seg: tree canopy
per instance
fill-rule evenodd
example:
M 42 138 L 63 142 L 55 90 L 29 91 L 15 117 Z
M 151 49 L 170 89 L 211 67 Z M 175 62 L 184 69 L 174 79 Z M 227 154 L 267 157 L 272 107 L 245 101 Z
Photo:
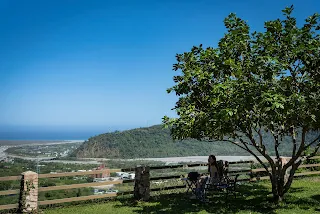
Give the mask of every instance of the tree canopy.
M 177 62 L 172 68 L 180 73 L 174 77 L 175 85 L 168 89 L 168 93 L 174 92 L 179 98 L 174 108 L 178 114 L 178 118 L 163 117 L 164 123 L 170 126 L 173 139 L 184 139 L 189 137 L 199 139 L 229 141 L 254 155 L 270 174 L 270 178 L 273 182 L 277 180 L 281 183 L 273 184 L 275 197 L 283 195 L 291 185 L 293 176 L 289 178 L 288 182 L 282 181 L 285 172 L 290 166 L 292 175 L 301 162 L 301 156 L 307 155 L 307 158 L 315 154 L 320 146 L 319 140 L 320 136 L 316 135 L 312 140 L 306 142 L 306 135 L 320 129 L 320 57 L 319 14 L 314 14 L 306 19 L 302 26 L 298 26 L 296 19 L 292 16 L 293 6 L 281 10 L 285 18 L 264 22 L 265 31 L 261 32 L 251 31 L 248 23 L 231 13 L 224 21 L 227 32 L 220 40 L 216 48 L 210 47 L 205 48 L 201 45 L 193 47 L 190 52 L 176 55 Z M 278 149 L 284 137 L 290 137 L 292 145 L 291 159 L 282 168 Z M 262 139 L 261 131 L 272 133 L 276 160 L 272 159 L 265 148 L 266 142 Z M 262 161 L 256 154 L 264 156 L 271 166 L 271 171 Z M 311 149 L 311 153 L 305 154 Z

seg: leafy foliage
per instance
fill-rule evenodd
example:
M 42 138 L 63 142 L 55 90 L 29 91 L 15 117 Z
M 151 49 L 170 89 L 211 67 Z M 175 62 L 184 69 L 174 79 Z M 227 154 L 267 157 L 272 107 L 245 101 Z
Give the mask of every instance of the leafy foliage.
M 265 22 L 264 26 L 266 30 L 262 32 L 251 32 L 248 24 L 232 13 L 223 21 L 228 31 L 219 42 L 217 48 L 209 47 L 205 49 L 201 46 L 192 48 L 190 52 L 176 55 L 177 63 L 172 67 L 176 71 L 180 71 L 180 75 L 174 77 L 175 85 L 167 91 L 174 92 L 179 98 L 174 109 L 180 117 L 171 119 L 167 117 L 163 118 L 164 123 L 170 126 L 173 138 L 178 139 L 192 138 L 210 140 L 222 140 L 232 143 L 254 155 L 270 174 L 270 178 L 274 181 L 273 192 L 282 196 L 290 187 L 294 172 L 301 163 L 298 158 L 304 155 L 313 156 L 320 147 L 320 136 L 318 132 L 320 125 L 320 57 L 319 14 L 315 14 L 307 18 L 303 26 L 297 26 L 296 19 L 292 16 L 293 6 L 283 9 L 284 18 Z M 290 161 L 282 167 L 279 148 L 284 143 L 283 138 L 288 138 L 291 142 Z M 266 148 L 268 143 L 263 138 L 262 131 L 264 130 L 272 135 L 273 150 L 277 157 L 275 162 Z M 264 156 L 269 162 L 272 170 L 268 170 L 256 154 Z M 289 181 L 284 185 L 284 173 L 291 165 L 292 167 Z M 310 153 L 305 153 L 309 147 L 315 149 Z M 311 139 L 306 137 L 308 134 L 315 137 Z
M 180 118 L 170 121 L 174 126 L 172 130 L 175 138 L 181 139 L 191 137 L 199 139 L 206 137 L 217 139 L 221 139 L 227 135 L 234 138 L 239 135 L 238 131 L 246 133 L 248 128 L 256 128 L 263 127 L 267 130 L 276 132 L 281 136 L 290 135 L 293 127 L 304 127 L 309 130 L 320 128 L 320 113 L 319 109 L 320 93 L 319 89 L 320 79 L 320 61 L 319 50 L 320 44 L 319 35 L 314 32 L 320 30 L 317 21 L 320 15 L 316 14 L 307 19 L 305 25 L 301 28 L 296 27 L 296 19 L 290 16 L 292 8 L 288 8 L 284 10 L 287 19 L 271 21 L 265 23 L 266 32 L 255 32 L 251 34 L 247 23 L 239 18 L 234 14 L 230 14 L 224 21 L 228 32 L 220 41 L 218 48 L 211 48 L 193 47 L 191 51 L 181 54 L 177 54 L 177 62 L 174 66 L 174 70 L 179 70 L 183 74 L 173 77 L 176 85 L 168 89 L 169 93 L 174 91 L 179 98 L 175 108 Z M 169 122 L 167 117 L 164 122 Z

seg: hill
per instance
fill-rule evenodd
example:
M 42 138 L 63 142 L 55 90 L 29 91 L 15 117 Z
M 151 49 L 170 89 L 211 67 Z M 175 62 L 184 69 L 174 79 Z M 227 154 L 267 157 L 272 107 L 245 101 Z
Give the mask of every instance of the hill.
M 247 155 L 249 154 L 232 144 L 224 142 L 206 142 L 194 140 L 193 139 L 180 141 L 173 141 L 171 138 L 169 129 L 164 128 L 160 125 L 156 125 L 150 127 L 134 129 L 120 132 L 118 131 L 110 133 L 107 133 L 92 137 L 86 141 L 76 150 L 71 155 L 71 157 L 84 158 L 144 158 L 161 157 L 184 156 L 205 156 L 210 154 L 223 155 Z M 282 151 L 290 151 L 291 143 L 287 143 L 281 148 Z M 268 135 L 264 132 L 264 138 L 271 140 Z M 286 152 L 281 155 L 287 155 Z M 270 149 L 272 145 L 271 143 L 269 149 Z
M 90 157 L 103 158 L 138 158 L 142 157 L 146 158 L 155 157 L 189 156 L 198 156 L 211 154 L 228 155 L 246 155 L 248 154 L 244 151 L 231 144 L 227 146 L 226 142 L 216 142 L 218 143 L 198 141 L 193 139 L 180 141 L 173 141 L 170 135 L 170 130 L 159 125 L 148 127 L 140 128 L 119 132 L 119 131 L 103 134 L 90 138 L 81 145 L 71 156 L 79 158 L 86 158 Z

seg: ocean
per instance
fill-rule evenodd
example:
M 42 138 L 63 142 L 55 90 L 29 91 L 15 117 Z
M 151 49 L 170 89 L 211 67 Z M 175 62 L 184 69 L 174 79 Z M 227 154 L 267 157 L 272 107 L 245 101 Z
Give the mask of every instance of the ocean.
M 69 131 L 65 132 L 61 131 L 57 132 L 53 131 L 12 131 L 8 132 L 2 131 L 0 129 L 0 140 L 68 140 L 85 139 L 85 140 L 89 138 L 103 133 L 102 132 L 86 131 L 88 132 L 82 131 Z
M 14 127 L 6 126 L 0 126 L 0 140 L 70 140 L 85 139 L 105 133 L 112 132 L 116 130 L 122 131 L 130 129 L 136 126 L 120 126 L 98 127 L 89 127 L 91 126 L 85 127 L 56 127 L 36 126 L 38 127 L 32 126 L 18 126 Z

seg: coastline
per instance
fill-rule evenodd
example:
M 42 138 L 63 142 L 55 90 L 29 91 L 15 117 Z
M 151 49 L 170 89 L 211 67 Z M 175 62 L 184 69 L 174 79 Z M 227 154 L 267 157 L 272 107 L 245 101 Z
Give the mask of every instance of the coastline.
M 0 146 L 16 146 L 39 145 L 50 145 L 57 144 L 74 143 L 81 143 L 85 141 L 86 140 L 5 140 L 1 139 L 0 142 Z

